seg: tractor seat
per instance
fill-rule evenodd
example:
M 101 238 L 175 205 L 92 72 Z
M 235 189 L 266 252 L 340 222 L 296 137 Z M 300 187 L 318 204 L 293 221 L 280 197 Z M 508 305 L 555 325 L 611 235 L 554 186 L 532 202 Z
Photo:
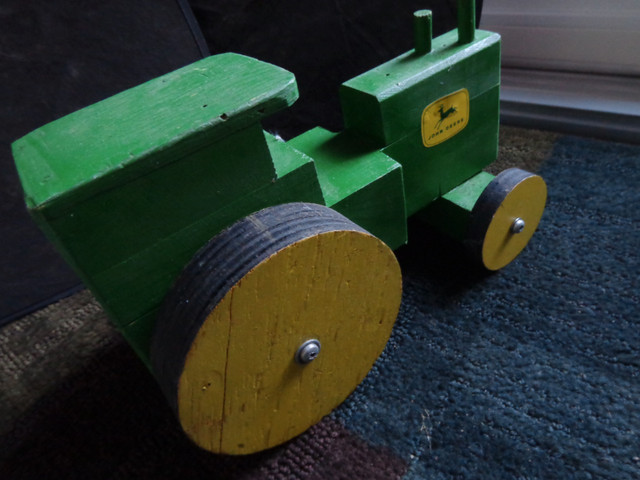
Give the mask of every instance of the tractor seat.
M 276 66 L 237 54 L 226 53 L 211 56 L 82 109 L 48 124 L 30 133 L 13 144 L 13 153 L 30 207 L 40 206 L 54 198 L 72 191 L 76 200 L 127 181 L 211 144 L 224 137 L 292 104 L 299 97 L 294 74 Z

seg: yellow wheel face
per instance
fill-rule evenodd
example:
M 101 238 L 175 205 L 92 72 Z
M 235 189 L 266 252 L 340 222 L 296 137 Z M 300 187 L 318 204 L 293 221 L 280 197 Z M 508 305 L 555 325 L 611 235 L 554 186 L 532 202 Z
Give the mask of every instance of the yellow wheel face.
M 538 175 L 530 175 L 523 179 L 511 189 L 496 210 L 490 222 L 482 244 L 482 261 L 488 270 L 497 270 L 507 265 L 523 250 L 536 230 L 543 213 L 546 204 L 547 190 L 544 180 Z M 514 224 L 519 219 L 524 227 L 520 232 Z
M 231 288 L 205 319 L 189 349 L 178 385 L 178 413 L 183 429 L 201 447 L 217 453 L 246 454 L 276 446 L 299 434 L 317 422 L 345 399 L 365 377 L 387 342 L 401 302 L 401 273 L 393 252 L 381 241 L 367 233 L 343 230 L 322 233 L 291 244 L 259 263 Z M 308 339 L 317 339 L 322 346 L 319 355 L 307 365 L 295 361 L 297 349 Z

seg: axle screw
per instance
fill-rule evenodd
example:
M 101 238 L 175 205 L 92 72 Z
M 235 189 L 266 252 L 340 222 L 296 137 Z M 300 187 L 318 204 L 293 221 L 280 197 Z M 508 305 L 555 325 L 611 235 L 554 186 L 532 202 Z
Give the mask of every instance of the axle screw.
M 316 339 L 312 339 L 306 341 L 300 345 L 295 355 L 295 361 L 300 364 L 305 365 L 315 360 L 320 352 L 321 346 L 320 342 Z
M 510 229 L 511 233 L 517 234 L 522 232 L 524 230 L 525 226 L 525 222 L 522 218 L 518 217 L 513 222 Z

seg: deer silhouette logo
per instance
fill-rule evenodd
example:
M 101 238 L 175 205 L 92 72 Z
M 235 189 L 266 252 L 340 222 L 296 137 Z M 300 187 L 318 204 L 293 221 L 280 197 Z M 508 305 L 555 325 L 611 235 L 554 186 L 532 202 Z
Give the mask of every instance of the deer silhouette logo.
M 470 112 L 469 95 L 468 90 L 464 88 L 436 100 L 431 103 L 423 110 L 421 118 L 421 132 L 423 145 L 428 148 L 435 146 L 443 142 L 456 135 L 466 127 L 468 123 Z
M 455 113 L 458 109 L 454 106 L 452 106 L 445 111 L 444 109 L 444 105 L 440 105 L 439 108 L 438 112 L 440 115 L 440 119 L 437 123 L 435 129 L 439 129 L 442 122 L 451 115 Z

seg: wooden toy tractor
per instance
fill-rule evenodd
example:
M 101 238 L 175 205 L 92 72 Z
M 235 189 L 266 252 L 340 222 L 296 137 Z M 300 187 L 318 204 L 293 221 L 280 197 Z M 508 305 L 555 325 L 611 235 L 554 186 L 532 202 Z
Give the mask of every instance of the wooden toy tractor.
M 262 130 L 260 119 L 293 103 L 298 96 L 294 75 L 284 69 L 233 53 L 212 56 L 119 94 L 39 128 L 12 144 L 30 214 L 90 288 L 121 332 L 156 377 L 187 435 L 199 446 L 216 453 L 245 454 L 279 445 L 304 431 L 342 402 L 365 377 L 388 340 L 401 300 L 401 272 L 392 250 L 407 242 L 407 217 L 420 212 L 436 226 L 464 243 L 488 269 L 498 270 L 514 259 L 530 240 L 544 209 L 547 189 L 541 177 L 514 168 L 494 176 L 481 170 L 497 158 L 499 115 L 500 42 L 498 34 L 474 29 L 475 8 L 473 0 L 459 0 L 459 28 L 432 40 L 430 11 L 414 13 L 415 49 L 344 83 L 339 90 L 346 129 L 338 134 L 317 127 L 285 143 Z

